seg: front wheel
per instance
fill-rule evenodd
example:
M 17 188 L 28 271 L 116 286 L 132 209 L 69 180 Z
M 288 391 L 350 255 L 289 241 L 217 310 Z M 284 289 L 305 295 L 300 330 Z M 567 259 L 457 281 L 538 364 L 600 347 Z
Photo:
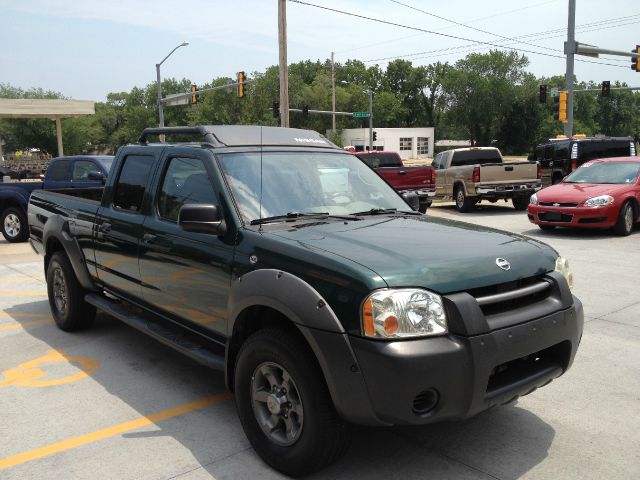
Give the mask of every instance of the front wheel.
M 277 470 L 291 476 L 301 476 L 317 471 L 336 460 L 343 455 L 349 445 L 349 430 L 347 424 L 340 418 L 335 410 L 321 371 L 313 355 L 303 340 L 282 329 L 265 329 L 255 333 L 244 342 L 239 353 L 235 373 L 235 402 L 241 423 L 250 443 L 264 461 Z
M 635 219 L 634 210 L 630 202 L 625 202 L 622 206 L 619 213 L 616 225 L 613 228 L 614 232 L 619 235 L 626 236 L 630 235 L 633 229 Z
M 14 207 L 8 207 L 3 211 L 1 216 L 2 234 L 7 241 L 12 243 L 23 242 L 27 240 L 28 236 L 28 229 L 26 216 L 20 208 Z
M 57 325 L 63 331 L 73 331 L 89 327 L 93 322 L 96 312 L 96 308 L 85 302 L 84 297 L 85 292 L 79 283 L 67 256 L 62 252 L 55 252 L 51 258 L 47 267 L 46 277 L 49 302 L 52 314 Z

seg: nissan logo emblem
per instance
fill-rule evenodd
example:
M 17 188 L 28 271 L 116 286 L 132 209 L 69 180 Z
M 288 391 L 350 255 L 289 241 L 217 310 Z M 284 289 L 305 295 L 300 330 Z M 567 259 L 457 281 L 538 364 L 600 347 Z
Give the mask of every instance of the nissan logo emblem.
M 502 258 L 497 258 L 496 261 L 496 265 L 503 270 L 506 271 L 510 270 L 511 266 L 509 262 L 506 259 Z

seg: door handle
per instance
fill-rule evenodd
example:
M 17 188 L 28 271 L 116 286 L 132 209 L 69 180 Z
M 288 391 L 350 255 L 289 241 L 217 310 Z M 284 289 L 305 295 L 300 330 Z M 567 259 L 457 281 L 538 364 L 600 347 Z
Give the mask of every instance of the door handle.
M 154 242 L 157 237 L 155 235 L 147 233 L 146 232 L 143 236 L 143 242 L 149 244 Z
M 106 233 L 110 232 L 111 228 L 111 224 L 107 222 L 104 222 L 98 227 L 98 231 L 102 233 Z
M 400 170 L 402 171 L 398 171 L 398 175 L 406 175 L 406 171 Z

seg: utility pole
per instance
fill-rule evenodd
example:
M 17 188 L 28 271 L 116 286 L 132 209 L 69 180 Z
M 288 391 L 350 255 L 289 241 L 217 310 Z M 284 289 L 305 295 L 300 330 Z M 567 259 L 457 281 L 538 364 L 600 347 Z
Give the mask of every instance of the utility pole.
M 280 109 L 281 127 L 289 127 L 289 108 L 288 85 L 287 41 L 286 30 L 286 0 L 278 0 L 278 20 L 279 42 L 279 62 L 280 84 Z
M 368 88 L 369 104 L 369 152 L 373 151 L 373 92 L 371 88 Z
M 335 113 L 336 109 L 335 74 L 334 52 L 331 52 L 331 70 L 332 92 L 332 113 L 333 111 L 332 120 L 332 132 L 335 133 L 336 129 L 336 117 Z
M 567 42 L 565 43 L 566 65 L 566 72 L 565 77 L 566 89 L 568 93 L 567 106 L 567 123 L 564 124 L 564 133 L 566 137 L 571 137 L 573 133 L 573 100 L 574 78 L 574 58 L 576 49 L 575 36 L 575 20 L 576 0 L 569 0 Z

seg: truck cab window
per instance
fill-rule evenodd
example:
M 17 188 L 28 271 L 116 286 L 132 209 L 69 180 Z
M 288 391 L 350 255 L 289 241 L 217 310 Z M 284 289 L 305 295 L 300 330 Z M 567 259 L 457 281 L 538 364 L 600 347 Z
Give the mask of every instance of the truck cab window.
M 66 175 L 69 164 L 69 160 L 58 160 L 52 164 L 49 168 L 49 174 L 48 176 L 50 180 L 55 181 L 62 181 L 66 180 Z
M 202 160 L 195 158 L 174 157 L 170 159 L 163 179 L 158 197 L 157 209 L 161 218 L 172 221 L 177 222 L 180 209 L 184 204 L 212 204 L 216 203 L 214 192 Z
M 119 177 L 116 183 L 113 205 L 117 208 L 133 212 L 139 212 L 141 208 L 145 190 L 148 180 L 152 172 L 153 157 L 147 156 L 129 155 L 124 160 L 124 164 L 120 171 Z
M 86 160 L 76 160 L 74 164 L 72 175 L 72 180 L 78 181 L 87 180 L 89 179 L 89 173 L 92 171 L 99 171 L 99 169 L 92 161 Z

